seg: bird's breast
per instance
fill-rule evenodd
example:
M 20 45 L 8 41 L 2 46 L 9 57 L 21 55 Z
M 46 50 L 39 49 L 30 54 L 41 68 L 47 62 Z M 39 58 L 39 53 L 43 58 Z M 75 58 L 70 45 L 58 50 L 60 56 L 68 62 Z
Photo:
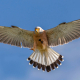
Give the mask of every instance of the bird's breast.
M 35 45 L 36 49 L 43 50 L 47 48 L 48 44 L 47 37 L 46 38 L 46 33 L 44 32 L 39 34 L 34 34 L 34 47 Z

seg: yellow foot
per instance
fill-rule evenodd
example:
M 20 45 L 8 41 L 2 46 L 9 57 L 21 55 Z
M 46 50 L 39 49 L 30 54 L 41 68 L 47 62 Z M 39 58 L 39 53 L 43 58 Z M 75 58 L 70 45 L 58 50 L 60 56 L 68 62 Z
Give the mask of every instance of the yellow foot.
M 36 51 L 32 48 L 30 50 Z

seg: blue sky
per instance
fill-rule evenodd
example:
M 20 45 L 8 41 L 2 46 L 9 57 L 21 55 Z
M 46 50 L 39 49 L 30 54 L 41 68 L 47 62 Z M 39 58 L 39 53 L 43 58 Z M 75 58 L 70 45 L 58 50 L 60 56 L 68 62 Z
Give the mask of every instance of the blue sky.
M 14 25 L 24 29 L 33 31 L 36 26 L 40 26 L 45 30 L 52 28 L 56 26 L 62 22 L 69 22 L 75 20 L 80 19 L 80 0 L 0 0 L 0 26 L 6 26 L 11 27 L 9 26 Z M 41 71 L 43 70 L 38 71 L 37 68 L 33 68 L 32 65 L 30 66 L 28 61 L 26 59 L 31 55 L 33 51 L 32 51 L 27 48 L 21 48 L 14 46 L 9 45 L 1 43 L 0 44 L 0 80 L 42 80 L 40 79 L 45 80 L 80 80 L 80 39 L 77 39 L 65 45 L 54 47 L 53 46 L 53 50 L 54 50 L 60 54 L 64 56 L 64 61 L 60 67 L 59 65 L 59 68 L 52 71 L 49 73 Z

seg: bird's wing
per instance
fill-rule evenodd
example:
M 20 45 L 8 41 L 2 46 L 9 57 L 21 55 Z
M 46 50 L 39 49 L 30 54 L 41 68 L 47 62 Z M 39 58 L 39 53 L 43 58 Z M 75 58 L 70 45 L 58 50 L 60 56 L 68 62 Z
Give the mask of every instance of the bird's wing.
M 57 27 L 47 30 L 46 31 L 47 36 L 48 40 L 48 45 L 51 46 L 55 46 L 64 44 L 69 42 L 75 39 L 80 37 L 80 20 L 75 20 L 77 21 L 68 22 L 70 23 L 65 23 L 65 22 L 58 25 Z
M 21 45 L 24 47 L 32 48 L 33 46 L 33 31 L 24 30 L 15 26 L 10 27 L 0 26 L 0 42 L 13 45 L 20 47 L 21 47 Z

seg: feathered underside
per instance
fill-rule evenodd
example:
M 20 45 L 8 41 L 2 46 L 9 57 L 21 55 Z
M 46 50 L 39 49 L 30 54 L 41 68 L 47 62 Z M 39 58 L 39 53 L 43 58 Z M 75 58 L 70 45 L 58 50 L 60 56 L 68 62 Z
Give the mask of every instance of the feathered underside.
M 58 26 L 48 30 L 46 30 L 46 33 L 48 40 L 49 47 L 50 46 L 54 47 L 52 46 L 62 45 L 67 43 L 75 39 L 80 37 L 80 20 L 75 20 L 77 21 L 68 22 L 70 23 L 65 23 L 65 22 L 58 25 Z
M 48 51 L 44 51 L 41 55 L 41 52 L 39 50 L 35 50 L 32 54 L 27 60 L 30 60 L 29 65 L 33 64 L 33 68 L 37 67 L 39 71 L 42 67 L 43 72 L 44 71 L 46 70 L 48 72 L 49 72 L 52 70 L 50 69 L 55 70 L 55 68 L 58 68 L 58 65 L 61 65 L 61 61 L 65 61 L 62 59 L 64 57 L 62 56 L 50 48 L 48 48 Z
M 34 40 L 33 37 L 33 31 L 24 30 L 15 26 L 10 27 L 0 26 L 0 42 L 13 45 L 20 47 L 21 47 L 21 43 L 23 47 L 25 47 L 32 48 L 34 44 L 34 42 L 37 42 L 37 44 L 41 43 L 42 45 L 45 43 L 45 45 L 44 45 L 46 48 L 46 45 L 48 43 L 47 47 L 48 46 L 55 46 L 64 44 L 69 42 L 75 39 L 80 37 L 80 20 L 75 20 L 77 21 L 68 22 L 70 23 L 65 23 L 65 22 L 58 25 L 57 27 L 44 31 L 46 35 L 46 37 L 45 35 L 42 40 L 41 37 L 42 37 L 41 35 L 40 39 L 38 39 L 38 38 Z M 34 64 L 33 65 L 35 68 L 37 65 L 38 69 L 41 69 L 41 67 L 44 72 L 46 68 L 47 72 L 51 71 L 51 67 L 53 71 L 55 66 L 57 68 L 59 63 L 60 66 L 61 64 L 60 60 L 61 61 L 63 61 L 62 56 L 54 51 L 52 49 L 48 48 L 48 52 L 44 52 L 42 56 L 41 53 L 39 52 L 40 51 L 34 50 L 35 52 L 27 59 L 30 60 L 30 64 Z M 41 34 L 43 30 L 40 28 L 42 30 L 39 31 L 38 29 L 39 33 L 41 31 Z M 41 42 L 39 41 L 41 38 L 42 41 Z M 47 41 L 48 42 L 46 43 L 45 42 Z M 37 47 L 36 44 L 35 47 Z M 39 44 L 38 47 L 40 47 Z M 38 34 L 37 36 L 39 36 Z M 47 39 L 44 39 L 45 38 Z
M 33 47 L 33 42 L 34 44 L 33 37 L 33 31 L 24 30 L 15 26 L 10 27 L 0 26 L 0 42 L 13 45 L 15 46 L 22 47 L 20 46 L 31 48 Z M 21 46 L 21 44 L 22 44 L 22 45 Z
M 80 20 L 75 20 L 77 21 L 68 22 L 70 23 L 65 23 L 65 22 L 60 24 L 56 27 L 48 30 L 46 30 L 46 34 L 48 42 L 48 45 L 51 46 L 55 46 L 64 44 L 69 42 L 75 39 L 80 37 Z M 22 46 L 25 47 L 32 48 L 34 43 L 33 36 L 33 31 L 24 30 L 15 26 L 10 27 L 0 26 L 0 42 L 3 42 L 4 43 L 13 45 L 21 47 L 21 42 L 22 44 Z

